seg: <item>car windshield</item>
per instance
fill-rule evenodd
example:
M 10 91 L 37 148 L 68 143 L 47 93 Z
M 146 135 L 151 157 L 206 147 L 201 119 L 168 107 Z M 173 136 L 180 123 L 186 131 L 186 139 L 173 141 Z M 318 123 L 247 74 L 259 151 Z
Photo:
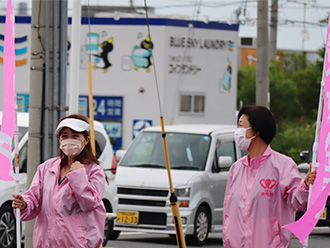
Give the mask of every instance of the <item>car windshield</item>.
M 204 170 L 210 143 L 210 136 L 193 134 L 173 133 L 167 133 L 166 136 L 169 157 L 171 169 L 186 170 L 197 170 L 201 171 Z M 158 132 L 143 132 L 137 137 L 121 162 L 121 166 L 152 168 L 165 169 L 166 167 L 163 142 L 162 133 Z

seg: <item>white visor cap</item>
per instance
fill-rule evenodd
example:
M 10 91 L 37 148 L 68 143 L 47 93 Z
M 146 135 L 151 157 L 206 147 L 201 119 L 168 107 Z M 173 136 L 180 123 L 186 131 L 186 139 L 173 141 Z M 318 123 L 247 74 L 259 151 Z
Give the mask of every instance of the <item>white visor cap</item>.
M 89 131 L 90 127 L 90 124 L 85 122 L 85 121 L 78 119 L 72 118 L 68 118 L 63 120 L 59 123 L 55 132 L 56 135 L 58 135 L 62 129 L 62 128 L 67 127 L 77 132 Z

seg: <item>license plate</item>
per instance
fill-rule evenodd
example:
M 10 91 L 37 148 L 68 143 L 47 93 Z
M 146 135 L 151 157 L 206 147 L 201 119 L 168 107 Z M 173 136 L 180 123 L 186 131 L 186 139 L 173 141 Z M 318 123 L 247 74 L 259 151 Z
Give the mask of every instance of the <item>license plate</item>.
M 327 210 L 326 207 L 323 211 L 323 212 L 320 218 L 321 219 L 323 220 L 326 219 L 327 215 Z
M 134 224 L 138 224 L 138 212 L 132 212 L 118 211 L 117 214 L 117 223 Z

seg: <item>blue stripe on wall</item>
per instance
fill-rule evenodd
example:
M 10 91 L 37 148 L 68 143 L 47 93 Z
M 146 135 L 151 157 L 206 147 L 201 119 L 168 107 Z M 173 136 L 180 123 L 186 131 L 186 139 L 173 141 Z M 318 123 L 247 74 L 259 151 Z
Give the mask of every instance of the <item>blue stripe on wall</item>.
M 150 18 L 149 22 L 151 26 L 166 26 L 187 27 L 192 22 L 195 28 L 225 30 L 238 31 L 239 25 L 235 24 L 230 25 L 226 23 L 213 22 L 205 23 L 201 21 L 178 20 L 176 19 L 154 18 Z M 112 18 L 90 18 L 90 24 L 97 25 L 147 25 L 146 18 L 121 18 L 117 21 Z M 31 17 L 19 16 L 15 16 L 15 23 L 31 23 Z M 83 16 L 82 21 L 83 26 L 88 24 L 88 18 Z M 5 23 L 5 16 L 0 16 L 0 23 Z M 68 20 L 68 24 L 72 24 L 72 19 L 71 16 Z
M 15 38 L 15 43 L 21 43 L 27 41 L 27 36 L 22 36 L 24 37 Z M 0 40 L 4 40 L 4 35 L 0 34 Z
M 19 55 L 23 54 L 27 52 L 27 47 L 23 47 L 25 48 L 15 49 L 15 55 Z M 4 47 L 1 45 L 0 46 L 0 52 L 3 52 L 4 51 Z

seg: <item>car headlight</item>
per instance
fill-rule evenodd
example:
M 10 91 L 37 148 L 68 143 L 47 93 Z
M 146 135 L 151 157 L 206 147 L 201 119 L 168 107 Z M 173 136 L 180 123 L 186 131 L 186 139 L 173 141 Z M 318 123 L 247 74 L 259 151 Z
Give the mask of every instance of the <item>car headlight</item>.
M 175 190 L 175 195 L 178 197 L 189 197 L 190 195 L 190 188 L 178 188 L 176 189 Z

